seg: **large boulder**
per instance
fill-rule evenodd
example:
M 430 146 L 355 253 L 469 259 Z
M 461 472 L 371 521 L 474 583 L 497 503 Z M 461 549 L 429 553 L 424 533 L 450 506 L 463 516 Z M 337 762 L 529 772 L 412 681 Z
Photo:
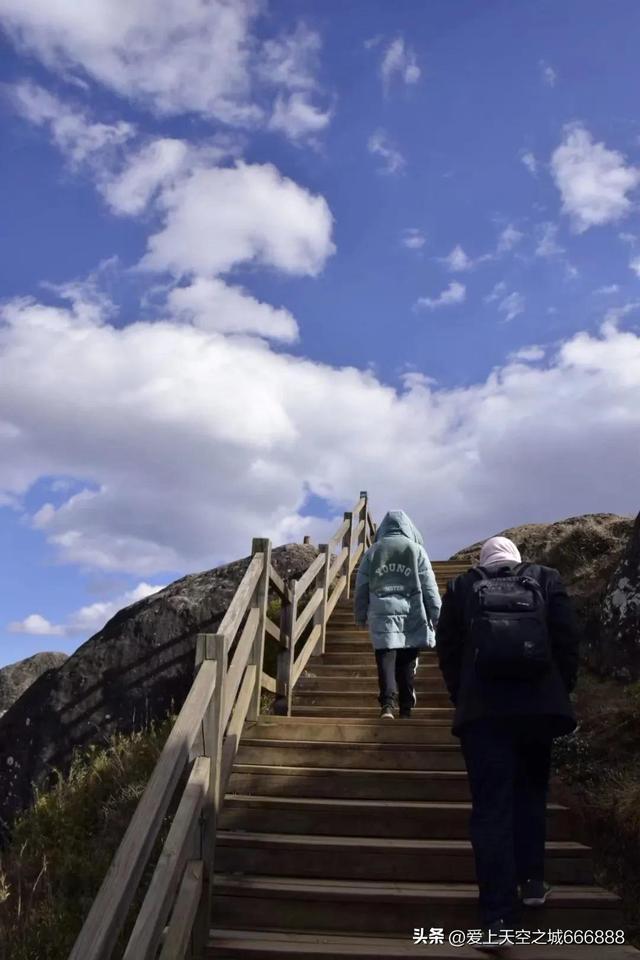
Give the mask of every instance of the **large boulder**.
M 56 669 L 64 663 L 67 658 L 67 654 L 55 652 L 41 652 L 0 669 L 0 718 L 33 682 L 45 672 Z
M 216 630 L 249 564 L 248 558 L 212 570 L 182 578 L 157 593 L 118 612 L 99 632 L 87 641 L 56 670 L 45 673 L 30 686 L 0 720 L 0 828 L 6 831 L 16 813 L 30 804 L 34 788 L 49 784 L 53 770 L 67 771 L 75 749 L 103 741 L 116 732 L 129 732 L 180 708 L 193 680 L 196 633 Z M 310 545 L 289 544 L 272 550 L 273 566 L 283 578 L 299 578 L 317 555 L 317 549 Z
M 627 546 L 633 527 L 633 518 L 607 513 L 599 513 L 574 517 L 551 523 L 526 524 L 501 531 L 499 535 L 507 537 L 516 543 L 524 559 L 541 563 L 558 569 L 574 601 L 577 613 L 584 629 L 586 641 L 585 652 L 587 656 L 597 641 L 604 594 Z M 456 553 L 451 560 L 468 561 L 470 565 L 479 562 L 480 541 Z
M 593 645 L 593 665 L 601 672 L 626 680 L 640 680 L 640 514 L 638 514 L 627 547 L 609 581 L 603 601 L 599 636 Z

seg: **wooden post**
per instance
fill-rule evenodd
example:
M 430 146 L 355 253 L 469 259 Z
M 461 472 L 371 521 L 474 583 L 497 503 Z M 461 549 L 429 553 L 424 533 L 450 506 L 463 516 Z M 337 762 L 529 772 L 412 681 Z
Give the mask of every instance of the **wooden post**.
M 287 642 L 285 675 L 286 673 L 286 715 L 291 716 L 292 709 L 293 687 L 293 674 L 295 658 L 295 645 L 294 637 L 297 619 L 298 608 L 297 581 L 293 579 L 286 582 L 289 589 L 290 600 L 286 628 L 286 636 Z
M 344 535 L 342 542 L 342 548 L 346 547 L 348 551 L 347 557 L 345 563 L 346 585 L 345 595 L 348 599 L 350 596 L 351 562 L 351 546 L 353 530 L 353 516 L 352 512 L 344 512 L 343 519 L 349 521 L 348 529 Z
M 305 535 L 303 539 L 303 543 L 304 545 L 308 545 L 311 544 L 311 539 L 310 535 Z
M 229 642 L 225 634 L 198 635 L 197 644 L 196 665 L 199 659 L 215 659 L 217 663 L 216 681 L 214 691 L 209 708 L 203 719 L 202 732 L 204 755 L 210 758 L 210 775 L 207 798 L 200 823 L 200 857 L 205 865 L 201 899 L 194 923 L 192 941 L 191 954 L 194 960 L 204 960 L 209 937 L 211 902 L 213 883 L 213 860 L 217 819 L 221 804 L 220 789 L 220 779 L 224 731 L 222 727 L 225 683 L 227 671 Z
M 287 597 L 282 600 L 280 619 L 280 647 L 277 657 L 277 678 L 278 692 L 274 706 L 274 712 L 279 715 L 287 715 L 287 693 L 290 677 L 289 671 L 290 645 L 292 633 L 292 619 L 293 611 L 291 581 L 285 581 L 285 586 Z
M 361 542 L 364 545 L 363 552 L 367 549 L 367 524 L 368 502 L 368 495 L 367 491 L 360 491 L 360 499 L 364 499 L 364 505 L 361 512 L 361 517 L 358 518 L 358 525 L 362 519 L 364 522 L 362 533 L 358 538 L 358 546 Z
M 321 624 L 321 634 L 312 656 L 323 655 L 325 651 L 327 620 L 326 612 L 329 590 L 329 576 L 331 561 L 331 553 L 330 544 L 319 544 L 319 551 L 325 555 L 325 562 L 323 567 L 317 576 L 315 582 L 315 589 L 321 588 L 323 591 L 323 599 L 313 618 L 313 625 Z
M 256 665 L 256 682 L 246 717 L 247 722 L 256 721 L 260 713 L 260 709 L 262 685 L 262 673 L 264 661 L 265 635 L 271 562 L 271 541 L 267 539 L 253 539 L 252 544 L 252 556 L 258 553 L 263 553 L 263 570 L 256 589 L 255 598 L 252 606 L 259 608 L 259 621 L 255 639 L 248 663 Z

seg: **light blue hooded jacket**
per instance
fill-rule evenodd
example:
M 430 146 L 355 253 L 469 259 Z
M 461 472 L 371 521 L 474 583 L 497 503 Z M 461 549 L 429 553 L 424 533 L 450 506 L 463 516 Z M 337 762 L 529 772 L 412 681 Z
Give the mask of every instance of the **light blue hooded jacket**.
M 409 647 L 424 649 L 435 646 L 435 626 L 438 620 L 441 602 L 434 574 L 420 534 L 408 516 L 402 511 L 391 511 L 386 514 L 377 531 L 374 543 L 364 555 L 357 573 L 354 606 L 356 623 L 368 623 L 374 649 L 395 649 Z

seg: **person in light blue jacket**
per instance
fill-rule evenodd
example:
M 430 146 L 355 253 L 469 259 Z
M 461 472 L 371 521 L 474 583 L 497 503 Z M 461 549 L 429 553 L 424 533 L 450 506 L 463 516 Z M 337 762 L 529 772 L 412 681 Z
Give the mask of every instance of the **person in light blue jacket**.
M 435 647 L 435 629 L 439 616 L 441 601 L 434 574 L 419 531 L 404 511 L 391 511 L 386 514 L 377 531 L 374 543 L 364 555 L 357 573 L 354 606 L 356 624 L 368 624 L 377 664 L 380 694 L 381 718 L 394 718 L 394 709 L 399 699 L 400 718 L 409 718 L 416 702 L 414 681 L 419 651 Z

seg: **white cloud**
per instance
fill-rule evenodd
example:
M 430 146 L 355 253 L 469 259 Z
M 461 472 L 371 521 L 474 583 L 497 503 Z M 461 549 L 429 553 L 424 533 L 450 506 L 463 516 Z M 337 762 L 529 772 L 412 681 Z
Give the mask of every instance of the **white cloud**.
M 21 634 L 25 634 L 37 636 L 60 636 L 64 634 L 64 628 L 59 625 L 55 625 L 39 614 L 35 613 L 26 617 L 21 621 L 14 621 L 9 624 L 7 628 L 9 633 Z
M 422 297 L 417 300 L 416 307 L 430 309 L 436 309 L 440 307 L 459 304 L 465 301 L 466 297 L 466 286 L 454 280 L 437 298 Z
M 298 328 L 295 319 L 287 310 L 259 302 L 240 288 L 230 286 L 217 279 L 198 277 L 190 285 L 174 287 L 167 296 L 166 305 L 170 316 L 189 322 L 205 330 L 231 334 L 255 335 L 287 342 L 294 342 L 298 336 Z
M 618 307 L 613 307 L 608 309 L 605 315 L 605 323 L 616 326 L 618 325 L 620 321 L 630 314 L 636 312 L 640 307 L 640 301 L 632 301 Z
M 447 267 L 450 272 L 464 272 L 469 270 L 473 267 L 474 262 L 466 253 L 460 244 L 457 244 L 446 257 L 440 258 Z
M 321 40 L 317 32 L 300 23 L 293 31 L 259 39 L 259 18 L 266 8 L 259 0 L 163 0 L 161 6 L 152 0 L 96 0 L 84 5 L 67 0 L 45 5 L 37 0 L 0 0 L 0 13 L 6 31 L 18 46 L 34 54 L 50 69 L 86 88 L 86 77 L 160 114 L 196 113 L 235 126 L 269 125 L 296 140 L 325 128 L 331 115 L 312 105 L 311 96 L 318 93 L 317 73 Z M 269 91 L 278 90 L 274 109 L 269 102 Z
M 103 601 L 84 606 L 71 614 L 64 624 L 54 625 L 39 614 L 32 614 L 20 621 L 10 623 L 7 628 L 9 632 L 43 636 L 87 637 L 97 632 L 120 610 L 163 589 L 165 585 L 159 586 L 141 582 L 133 589 L 109 601 Z
M 484 303 L 490 303 L 495 302 L 506 294 L 507 287 L 505 281 L 498 281 L 495 285 L 491 292 L 484 297 Z
M 395 76 L 406 84 L 411 85 L 417 83 L 420 78 L 421 73 L 414 50 L 406 45 L 403 37 L 399 36 L 390 42 L 384 51 L 381 63 L 380 70 L 384 86 L 388 89 Z
M 499 236 L 496 251 L 498 256 L 511 251 L 514 247 L 520 243 L 524 236 L 522 232 L 516 229 L 513 224 L 508 224 L 502 231 Z
M 331 118 L 331 112 L 322 110 L 311 103 L 306 94 L 298 91 L 290 94 L 286 97 L 281 95 L 276 100 L 272 116 L 269 122 L 269 128 L 285 133 L 288 138 L 294 141 L 300 141 L 317 135 L 329 125 Z
M 426 244 L 426 239 L 422 231 L 418 228 L 412 228 L 406 228 L 403 232 L 401 241 L 404 246 L 410 249 L 420 249 Z
M 525 299 L 519 292 L 513 291 L 502 299 L 498 305 L 499 312 L 503 313 L 505 322 L 511 321 L 524 312 L 525 308 Z
M 545 358 L 546 352 L 545 348 L 539 345 L 531 345 L 519 349 L 510 355 L 513 361 L 519 361 L 525 363 L 534 363 L 542 360 Z
M 562 255 L 566 251 L 557 241 L 558 226 L 550 222 L 540 224 L 537 230 L 538 238 L 535 250 L 536 257 L 551 258 Z
M 405 166 L 405 159 L 398 149 L 392 144 L 388 136 L 384 130 L 378 128 L 370 137 L 368 143 L 368 149 L 370 153 L 381 158 L 383 165 L 380 169 L 380 172 L 391 174 L 396 174 L 401 172 Z
M 147 250 L 142 262 L 144 268 L 172 273 L 176 276 L 197 274 L 209 276 L 226 272 L 235 265 L 251 263 L 272 266 L 286 273 L 316 275 L 335 249 L 331 239 L 332 217 L 324 197 L 313 195 L 282 175 L 271 164 L 253 165 L 239 162 L 232 168 L 195 168 L 190 175 L 164 191 L 160 200 L 164 211 L 164 226 L 149 238 Z
M 636 276 L 640 277 L 640 256 L 635 256 L 637 257 L 632 258 L 629 264 L 630 269 L 636 274 Z
M 538 164 L 535 155 L 530 151 L 523 151 L 520 156 L 521 161 L 532 176 L 537 176 Z
M 617 151 L 608 149 L 604 144 L 594 142 L 589 131 L 579 124 L 575 123 L 565 127 L 564 139 L 554 152 L 551 159 L 551 169 L 562 198 L 562 211 L 570 217 L 575 231 L 581 233 L 592 227 L 619 220 L 626 216 L 632 209 L 632 202 L 628 195 L 640 184 L 640 168 L 627 165 L 624 155 Z
M 170 320 L 118 326 L 81 319 L 81 311 L 22 300 L 4 305 L 0 327 L 0 409 L 11 430 L 3 431 L 0 493 L 19 499 L 41 476 L 81 477 L 90 488 L 43 512 L 38 530 L 54 547 L 60 560 L 93 568 L 133 571 L 146 580 L 162 570 L 194 570 L 246 554 L 253 536 L 266 535 L 278 542 L 309 531 L 320 542 L 335 525 L 299 515 L 309 489 L 342 510 L 363 487 L 368 487 L 376 515 L 398 502 L 426 529 L 429 552 L 436 558 L 516 522 L 556 519 L 589 511 L 635 511 L 640 468 L 640 336 L 609 323 L 598 336 L 582 331 L 552 351 L 544 365 L 508 361 L 474 384 L 440 389 L 418 375 L 397 391 L 364 370 L 334 368 L 271 350 L 262 342 L 227 336 Z
M 611 295 L 619 292 L 619 284 L 612 284 L 610 285 L 606 285 L 596 289 L 594 292 L 595 294 L 604 295 Z
M 111 124 L 90 121 L 85 111 L 73 108 L 34 83 L 22 82 L 10 88 L 13 102 L 22 116 L 35 125 L 47 127 L 55 144 L 75 164 L 80 164 L 91 159 L 97 153 L 103 154 L 122 145 L 134 135 L 135 130 L 131 124 L 121 121 Z
M 557 80 L 557 71 L 548 63 L 544 60 L 540 60 L 538 65 L 542 82 L 549 87 L 555 87 Z

